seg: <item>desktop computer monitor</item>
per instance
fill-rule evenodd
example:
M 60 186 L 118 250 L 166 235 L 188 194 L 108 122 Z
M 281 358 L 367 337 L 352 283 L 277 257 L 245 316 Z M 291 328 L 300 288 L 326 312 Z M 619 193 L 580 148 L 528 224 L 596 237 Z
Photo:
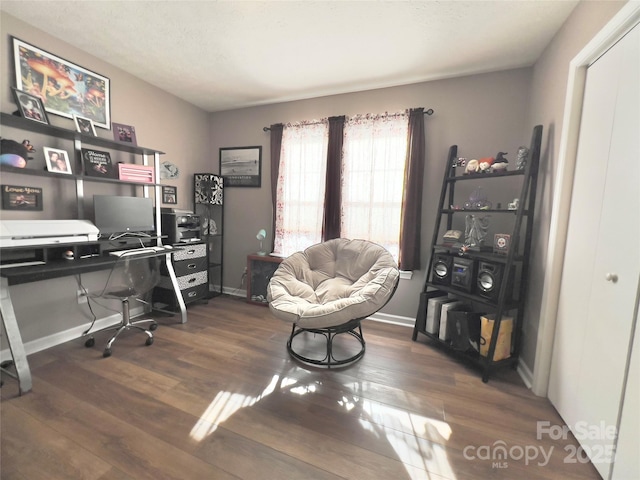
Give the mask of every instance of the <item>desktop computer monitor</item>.
M 148 233 L 155 230 L 155 226 L 153 211 L 153 203 L 150 198 L 122 196 L 98 195 L 94 195 L 94 221 L 102 236 L 109 235 Z

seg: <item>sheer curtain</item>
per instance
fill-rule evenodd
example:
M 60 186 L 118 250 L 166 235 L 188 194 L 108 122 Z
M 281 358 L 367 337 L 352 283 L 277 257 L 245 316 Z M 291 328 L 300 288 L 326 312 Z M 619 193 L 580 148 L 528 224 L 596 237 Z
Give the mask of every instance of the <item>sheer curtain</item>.
M 341 236 L 354 239 L 366 239 L 384 246 L 398 261 L 406 159 L 407 159 L 408 113 L 376 115 L 362 115 L 347 119 L 344 129 Z
M 274 252 L 284 256 L 288 256 L 309 246 L 322 241 L 323 213 L 325 190 L 328 131 L 328 120 L 324 120 L 284 125 L 277 183 L 274 244 Z

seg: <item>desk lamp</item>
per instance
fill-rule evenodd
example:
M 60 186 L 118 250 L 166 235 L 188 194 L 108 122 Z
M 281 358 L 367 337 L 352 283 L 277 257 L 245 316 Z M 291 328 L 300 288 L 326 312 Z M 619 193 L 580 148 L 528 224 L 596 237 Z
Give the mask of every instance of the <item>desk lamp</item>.
M 265 239 L 266 235 L 266 230 L 264 229 L 260 229 L 257 234 L 256 237 L 259 241 L 260 242 L 260 246 L 259 250 L 257 254 L 262 256 L 266 255 L 266 253 L 263 248 L 263 240 Z

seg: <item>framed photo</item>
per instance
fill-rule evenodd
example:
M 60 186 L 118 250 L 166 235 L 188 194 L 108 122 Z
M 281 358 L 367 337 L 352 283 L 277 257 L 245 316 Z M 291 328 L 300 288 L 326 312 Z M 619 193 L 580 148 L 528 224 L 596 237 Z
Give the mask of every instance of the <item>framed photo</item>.
M 220 148 L 220 173 L 224 179 L 224 185 L 230 187 L 261 187 L 261 162 L 262 146 L 251 146 L 244 147 Z
M 132 126 L 113 122 L 112 127 L 114 139 L 115 141 L 128 144 L 132 146 L 137 146 L 137 142 L 135 128 Z
M 162 186 L 162 202 L 166 204 L 177 204 L 177 187 L 173 186 Z
M 24 186 L 2 185 L 2 209 L 11 210 L 28 210 L 43 211 L 42 188 Z
M 16 84 L 19 90 L 41 98 L 45 111 L 71 119 L 76 114 L 92 120 L 95 126 L 107 129 L 111 127 L 110 116 L 110 82 L 108 78 L 84 68 L 12 36 L 14 62 L 16 77 Z
M 75 114 L 73 116 L 77 131 L 82 134 L 94 136 L 97 136 L 96 132 L 95 127 L 92 120 L 88 118 L 82 117 Z
M 40 97 L 24 92 L 13 87 L 11 87 L 15 101 L 18 106 L 21 116 L 30 120 L 45 124 L 49 124 L 49 122 L 45 110 L 45 108 Z
M 68 154 L 65 150 L 56 149 L 47 147 L 43 147 L 48 172 L 51 172 L 65 174 L 72 174 L 72 172 Z

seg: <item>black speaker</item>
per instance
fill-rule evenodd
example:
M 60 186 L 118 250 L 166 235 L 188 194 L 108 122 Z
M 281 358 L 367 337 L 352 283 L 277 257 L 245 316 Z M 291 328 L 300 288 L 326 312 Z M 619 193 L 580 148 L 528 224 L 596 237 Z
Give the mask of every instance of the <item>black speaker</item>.
M 484 261 L 480 261 L 479 264 L 477 278 L 477 292 L 479 295 L 492 300 L 496 300 L 499 296 L 499 292 L 504 274 L 504 264 Z M 507 284 L 506 300 L 510 302 L 513 289 L 513 282 L 511 281 Z M 510 278 L 514 278 L 512 274 Z
M 475 260 L 462 258 L 454 258 L 452 266 L 452 270 L 451 285 L 460 288 L 460 289 L 470 293 L 474 291 L 476 276 L 476 269 L 477 265 Z
M 442 285 L 449 285 L 451 282 L 451 275 L 453 258 L 450 254 L 434 253 L 432 265 L 432 283 Z

